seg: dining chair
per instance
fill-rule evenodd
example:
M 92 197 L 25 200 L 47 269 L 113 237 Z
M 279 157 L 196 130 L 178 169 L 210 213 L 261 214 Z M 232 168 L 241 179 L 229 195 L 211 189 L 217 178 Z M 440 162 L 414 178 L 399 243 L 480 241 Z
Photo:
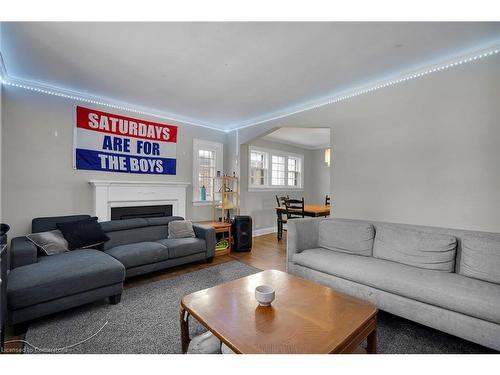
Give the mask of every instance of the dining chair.
M 327 194 L 325 198 L 325 206 L 331 206 L 330 200 L 330 196 Z M 330 215 L 324 215 L 324 217 L 328 217 Z
M 283 212 L 282 210 L 276 209 L 277 215 L 277 237 L 278 241 L 282 239 L 283 229 L 283 224 L 287 222 L 286 216 L 286 212 Z M 279 197 L 276 194 L 275 198 L 276 196 L 277 207 L 280 208 L 285 206 L 285 201 L 290 198 L 289 197 L 288 195 Z
M 278 206 L 279 207 L 285 206 L 285 202 L 288 198 L 289 200 L 289 196 L 284 196 L 278 197 L 278 195 L 275 195 Z
M 304 209 L 305 205 L 304 203 L 304 199 L 302 196 L 302 199 L 286 199 L 285 204 L 287 220 L 298 218 L 304 218 L 305 216 Z

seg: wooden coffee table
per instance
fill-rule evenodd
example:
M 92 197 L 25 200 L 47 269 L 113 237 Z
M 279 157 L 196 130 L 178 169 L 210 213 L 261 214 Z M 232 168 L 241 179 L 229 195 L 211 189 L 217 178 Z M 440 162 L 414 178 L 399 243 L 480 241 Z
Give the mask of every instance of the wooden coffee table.
M 377 308 L 368 303 L 284 272 L 275 270 L 267 270 L 262 272 L 190 294 L 182 298 L 180 309 L 182 352 L 186 353 L 189 341 L 188 319 L 191 315 L 236 353 L 350 353 L 355 351 L 363 341 L 367 339 L 367 352 L 376 353 L 376 330 Z M 254 297 L 255 286 L 267 284 L 275 288 L 276 298 L 270 307 L 260 307 Z

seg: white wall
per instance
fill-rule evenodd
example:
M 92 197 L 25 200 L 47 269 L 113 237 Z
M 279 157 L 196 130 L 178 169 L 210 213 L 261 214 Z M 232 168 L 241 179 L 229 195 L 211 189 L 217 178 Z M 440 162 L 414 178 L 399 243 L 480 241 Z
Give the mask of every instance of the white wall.
M 333 151 L 334 166 L 333 179 L 336 215 L 342 217 L 352 217 L 449 227 L 493 231 L 500 231 L 500 95 L 500 58 L 494 58 L 412 82 L 369 96 L 365 96 L 341 106 L 335 116 Z
M 500 56 L 494 56 L 380 90 L 344 101 L 239 131 L 239 139 L 242 144 L 274 128 L 286 126 L 331 127 L 332 161 L 331 192 L 333 199 L 333 216 L 355 218 L 500 232 Z
M 311 151 L 312 164 L 313 168 L 313 177 L 314 185 L 311 191 L 311 202 L 318 203 L 324 203 L 326 195 L 330 195 L 330 182 L 331 174 L 330 172 L 331 168 L 326 164 L 324 160 L 325 156 L 325 149 L 319 149 Z
M 85 213 L 93 214 L 92 191 L 87 181 L 94 179 L 127 180 L 192 181 L 192 138 L 198 138 L 225 143 L 225 133 L 178 123 L 177 168 L 177 176 L 161 176 L 85 171 L 75 171 L 72 167 L 73 129 L 73 114 L 75 102 L 67 99 L 44 95 L 10 87 L 4 87 L 2 100 L 3 104 L 2 181 L 2 200 L 4 220 L 12 226 L 12 236 L 25 234 L 30 231 L 30 222 L 33 217 Z M 192 207 L 192 189 L 188 188 L 187 217 L 194 220 L 207 220 L 211 218 L 211 207 Z M 156 118 L 149 118 L 153 121 L 160 121 Z

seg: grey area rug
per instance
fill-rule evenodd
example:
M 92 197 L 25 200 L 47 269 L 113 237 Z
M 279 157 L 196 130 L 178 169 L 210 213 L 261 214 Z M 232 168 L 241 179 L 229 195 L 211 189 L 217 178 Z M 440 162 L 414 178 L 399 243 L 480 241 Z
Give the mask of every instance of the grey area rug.
M 185 295 L 261 271 L 237 261 L 232 261 L 189 273 L 180 276 L 123 290 L 121 302 L 116 305 L 111 305 L 105 300 L 56 314 L 31 324 L 26 334 L 25 340 L 36 347 L 47 349 L 62 348 L 83 340 L 92 335 L 108 322 L 101 332 L 92 339 L 63 353 L 181 353 L 179 310 L 180 299 Z M 203 327 L 190 318 L 190 337 L 205 332 Z M 30 351 L 29 345 L 25 345 L 25 350 Z
M 33 345 L 50 351 L 54 349 L 69 346 L 87 338 L 96 332 L 107 322 L 109 323 L 94 337 L 86 342 L 61 352 L 70 353 L 180 353 L 179 308 L 180 299 L 187 294 L 261 271 L 237 261 L 232 261 L 176 277 L 124 290 L 121 303 L 117 305 L 111 305 L 104 301 L 91 304 L 54 315 L 31 324 L 26 335 L 26 341 Z M 489 353 L 494 351 L 384 312 L 380 312 L 378 326 L 378 353 Z M 206 331 L 201 325 L 190 319 L 190 337 Z M 25 344 L 26 352 L 37 352 Z

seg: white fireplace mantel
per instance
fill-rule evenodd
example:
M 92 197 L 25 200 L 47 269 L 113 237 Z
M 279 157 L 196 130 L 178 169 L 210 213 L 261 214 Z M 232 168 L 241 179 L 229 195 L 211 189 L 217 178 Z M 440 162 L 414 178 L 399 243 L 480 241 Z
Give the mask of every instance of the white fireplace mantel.
M 107 221 L 111 219 L 111 207 L 124 207 L 148 205 L 172 205 L 172 213 L 179 216 L 186 217 L 186 190 L 190 183 L 186 182 L 165 182 L 143 181 L 120 181 L 98 180 L 92 180 L 88 182 L 93 188 L 94 213 L 99 219 L 99 221 Z

